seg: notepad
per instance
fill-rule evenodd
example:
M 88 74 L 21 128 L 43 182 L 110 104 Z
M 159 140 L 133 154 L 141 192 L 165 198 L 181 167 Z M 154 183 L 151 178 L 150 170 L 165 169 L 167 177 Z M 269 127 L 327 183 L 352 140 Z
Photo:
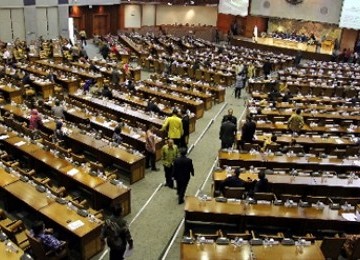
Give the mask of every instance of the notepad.
M 27 143 L 24 141 L 20 141 L 14 144 L 14 145 L 19 147 Z
M 0 140 L 4 140 L 8 138 L 10 136 L 6 135 L 2 135 L 1 137 L 0 135 Z
M 358 220 L 355 214 L 353 213 L 343 213 L 341 214 L 343 218 L 349 221 L 356 221 Z
M 77 221 L 70 223 L 67 225 L 69 229 L 73 231 L 80 227 L 84 225 L 84 224 L 81 220 L 77 220 Z
M 72 176 L 73 176 L 79 172 L 79 170 L 75 168 L 72 169 L 67 172 L 67 175 Z

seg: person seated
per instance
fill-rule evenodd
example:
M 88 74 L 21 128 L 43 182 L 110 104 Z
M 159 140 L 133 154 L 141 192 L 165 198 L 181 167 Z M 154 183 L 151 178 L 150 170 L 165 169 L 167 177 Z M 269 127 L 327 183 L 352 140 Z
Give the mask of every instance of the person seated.
M 43 126 L 42 118 L 39 114 L 37 109 L 32 109 L 29 121 L 29 127 L 31 130 L 38 129 L 42 124 Z
M 153 98 L 155 97 L 151 98 L 148 102 L 147 106 L 146 111 L 150 112 L 159 113 L 157 114 L 161 113 L 161 111 L 157 104 L 155 102 L 155 98 Z
M 55 104 L 51 109 L 52 115 L 53 113 L 54 117 L 63 119 L 65 118 L 64 114 L 64 110 L 63 105 L 62 107 L 59 100 L 55 100 Z
M 106 98 L 111 99 L 113 97 L 112 92 L 109 88 L 109 87 L 108 85 L 104 85 L 104 86 L 102 90 L 102 96 Z
M 258 173 L 258 179 L 260 180 L 255 181 L 254 190 L 254 192 L 268 192 L 269 190 L 269 183 L 267 177 L 266 179 L 266 174 L 271 174 L 273 171 L 269 169 L 265 169 L 267 170 L 263 170 Z
M 61 121 L 57 121 L 56 123 L 56 127 L 54 133 L 54 137 L 55 141 L 62 141 L 64 138 L 65 134 L 62 129 L 63 123 Z
M 297 143 L 296 140 L 297 139 L 292 139 L 289 145 L 286 146 L 281 149 L 281 150 L 283 153 L 287 153 L 293 151 L 294 153 L 298 153 L 300 152 L 304 153 L 304 151 L 303 146 Z
M 295 113 L 292 114 L 288 121 L 288 129 L 291 130 L 292 133 L 300 133 L 301 130 L 305 124 L 303 116 L 301 114 L 301 109 L 299 108 L 297 109 L 296 109 Z
M 240 174 L 241 172 L 239 168 L 236 168 L 233 172 L 231 176 L 228 177 L 221 183 L 220 188 L 221 193 L 223 193 L 225 187 L 245 187 L 245 182 L 240 178 Z
M 125 83 L 126 88 L 130 91 L 128 92 L 135 92 L 135 90 L 136 90 L 134 85 L 132 81 L 133 80 L 128 80 L 126 84 Z
M 36 221 L 32 226 L 31 233 L 32 236 L 40 241 L 44 247 L 46 251 L 50 250 L 59 251 L 64 248 L 63 247 L 65 243 L 65 242 L 60 240 L 53 235 L 53 230 L 51 229 L 46 229 L 45 226 L 44 222 L 40 221 Z
M 277 136 L 273 134 L 270 139 L 265 140 L 264 145 L 262 149 L 262 151 L 266 151 L 268 150 L 270 145 L 276 145 L 277 143 Z
M 115 127 L 114 132 L 112 138 L 113 142 L 119 144 L 122 142 L 121 131 L 121 125 L 119 125 Z

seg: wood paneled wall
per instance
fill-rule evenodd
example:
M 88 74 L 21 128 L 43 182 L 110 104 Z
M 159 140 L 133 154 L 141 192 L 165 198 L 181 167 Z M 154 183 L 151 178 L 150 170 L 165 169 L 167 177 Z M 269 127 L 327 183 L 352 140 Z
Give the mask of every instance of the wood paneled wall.
M 120 5 L 113 5 L 109 6 L 105 5 L 104 6 L 98 5 L 100 6 L 93 6 L 90 9 L 89 6 L 74 6 L 70 7 L 70 17 L 74 17 L 74 25 L 77 29 L 79 31 L 84 29 L 87 33 L 88 37 L 90 37 L 95 33 L 107 34 L 108 33 L 116 34 L 118 30 L 119 26 L 119 13 Z
M 339 49 L 341 50 L 350 48 L 350 50 L 353 50 L 359 37 L 359 31 L 350 29 L 342 29 L 342 33 L 340 42 L 340 46 Z

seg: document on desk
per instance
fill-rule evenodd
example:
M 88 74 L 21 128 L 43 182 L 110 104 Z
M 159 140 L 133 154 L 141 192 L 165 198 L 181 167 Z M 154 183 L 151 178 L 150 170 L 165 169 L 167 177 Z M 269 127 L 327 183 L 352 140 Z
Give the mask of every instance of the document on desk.
M 2 135 L 1 137 L 0 135 L 0 140 L 4 140 L 10 137 L 7 135 Z
M 354 213 L 343 213 L 341 214 L 343 218 L 349 221 L 358 221 L 358 219 Z
M 344 142 L 340 139 L 336 138 L 335 141 L 337 144 L 343 144 Z
M 67 225 L 69 229 L 73 231 L 80 227 L 84 225 L 84 224 L 81 220 L 77 220 L 77 221 L 72 222 Z
M 19 147 L 27 143 L 24 141 L 20 141 L 14 144 L 14 145 Z
M 67 175 L 72 176 L 73 176 L 79 172 L 79 170 L 75 168 L 72 169 L 67 172 Z

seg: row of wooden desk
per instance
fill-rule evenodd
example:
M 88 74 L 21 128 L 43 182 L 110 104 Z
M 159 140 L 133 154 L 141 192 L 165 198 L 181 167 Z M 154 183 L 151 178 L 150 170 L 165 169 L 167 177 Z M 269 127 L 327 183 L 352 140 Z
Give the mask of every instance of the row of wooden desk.
M 220 150 L 218 155 L 219 159 L 220 166 L 237 166 L 248 167 L 253 166 L 273 168 L 284 168 L 305 169 L 322 170 L 335 171 L 339 173 L 344 173 L 347 171 L 358 171 L 360 168 L 360 166 L 358 158 L 351 159 L 325 158 L 312 157 L 306 156 L 300 157 L 296 155 L 295 156 L 281 155 L 280 156 L 261 153 L 252 154 L 248 153 L 230 152 Z
M 148 103 L 146 100 L 137 96 L 130 95 L 129 93 L 126 93 L 115 90 L 113 90 L 113 98 L 121 102 L 136 106 L 141 108 L 141 110 L 146 110 Z M 166 106 L 159 104 L 158 106 L 161 111 L 162 116 L 171 116 L 171 115 L 173 111 L 172 107 Z M 189 117 L 189 132 L 192 133 L 195 131 L 196 119 L 195 115 L 191 113 Z
M 192 112 L 195 114 L 197 119 L 202 118 L 205 110 L 205 105 L 203 101 L 199 100 L 193 100 L 184 98 L 180 96 L 176 96 L 169 93 L 164 90 L 165 91 L 161 91 L 157 90 L 154 86 L 153 88 L 143 85 L 138 86 L 137 91 L 141 92 L 147 98 L 152 97 L 152 96 L 172 102 L 177 103 L 187 108 Z
M 181 254 L 180 259 L 185 260 L 197 260 L 201 259 L 214 260 L 236 259 L 247 260 L 251 260 L 255 259 L 260 260 L 266 260 L 270 259 L 283 260 L 325 260 L 325 258 L 320 248 L 320 242 L 317 241 L 316 243 L 299 249 L 297 246 L 279 245 L 268 246 L 266 247 L 261 245 L 257 246 L 252 246 L 248 244 L 239 246 L 231 245 L 218 245 L 214 243 L 208 244 L 192 244 L 180 243 L 180 250 Z
M 67 209 L 67 205 L 60 204 L 51 199 L 48 198 L 46 193 L 42 193 L 36 190 L 35 186 L 34 186 L 29 183 L 25 183 L 15 176 L 6 172 L 1 167 L 0 172 L 0 184 L 2 192 L 6 195 L 6 206 L 10 209 L 14 209 L 18 205 L 25 205 L 32 210 L 32 212 L 39 215 L 52 225 L 55 225 L 57 229 L 61 230 L 61 234 L 66 236 L 74 243 L 70 243 L 70 248 L 76 248 L 80 255 L 81 259 L 89 259 L 101 251 L 102 247 L 100 239 L 101 227 L 102 222 L 93 222 L 86 218 L 79 215 L 73 210 Z M 82 226 L 75 228 L 71 227 L 77 223 L 81 222 Z M 11 254 L 7 253 L 7 256 L 11 257 Z M 4 258 L 8 260 L 12 258 Z
M 309 175 L 290 176 L 289 171 L 288 174 L 274 174 L 265 176 L 269 182 L 269 190 L 279 197 L 282 194 L 294 194 L 306 196 L 308 195 L 315 196 L 338 197 L 351 197 L 360 193 L 360 179 L 354 179 L 351 183 L 347 177 L 343 179 L 333 175 L 329 175 L 332 177 L 311 176 Z M 214 191 L 218 191 L 222 182 L 227 178 L 228 174 L 225 170 L 217 170 L 213 172 Z M 241 173 L 240 178 L 246 182 L 250 179 L 255 181 L 258 177 L 256 173 L 244 172 L 246 173 Z
M 74 152 L 82 152 L 83 150 L 87 150 L 95 155 L 99 161 L 105 165 L 117 164 L 125 171 L 129 173 L 130 177 L 130 184 L 144 178 L 145 172 L 145 157 L 142 155 L 132 154 L 120 148 L 111 146 L 105 141 L 96 139 L 92 136 L 88 136 L 87 133 L 82 133 L 78 128 L 71 128 L 72 132 L 64 137 Z M 6 105 L 2 107 L 2 111 L 8 111 L 21 120 L 28 122 L 28 116 L 22 108 L 10 105 Z M 56 123 L 53 119 L 47 122 L 44 122 L 43 127 L 48 134 L 52 134 L 55 131 Z
M 68 161 L 55 156 L 51 152 L 43 150 L 39 145 L 28 142 L 27 140 L 21 137 L 15 136 L 13 132 L 7 132 L 3 129 L 1 129 L 1 134 L 9 137 L 1 141 L 7 150 L 11 151 L 16 156 L 23 156 L 30 159 L 30 166 L 36 170 L 45 173 L 48 177 L 57 179 L 61 185 L 69 188 L 76 187 L 80 187 L 87 191 L 90 195 L 93 206 L 95 209 L 99 209 L 107 207 L 113 204 L 121 204 L 124 210 L 124 214 L 129 214 L 131 210 L 130 197 L 130 189 L 127 187 L 122 187 L 120 188 L 112 184 L 108 181 L 96 176 L 92 176 L 89 174 L 89 170 L 83 167 L 77 167 Z
M 347 220 L 343 216 L 344 211 L 341 209 L 332 209 L 326 205 L 322 208 L 293 206 L 289 207 L 284 205 L 264 204 L 248 204 L 244 202 L 218 202 L 213 199 L 203 201 L 196 197 L 188 196 L 185 200 L 185 222 L 194 221 L 234 224 L 241 230 L 260 225 L 272 226 L 281 229 L 293 230 L 292 232 L 300 231 L 307 232 L 330 228 L 339 232 L 356 233 L 360 233 L 360 222 Z M 354 209 L 349 213 L 355 213 Z

